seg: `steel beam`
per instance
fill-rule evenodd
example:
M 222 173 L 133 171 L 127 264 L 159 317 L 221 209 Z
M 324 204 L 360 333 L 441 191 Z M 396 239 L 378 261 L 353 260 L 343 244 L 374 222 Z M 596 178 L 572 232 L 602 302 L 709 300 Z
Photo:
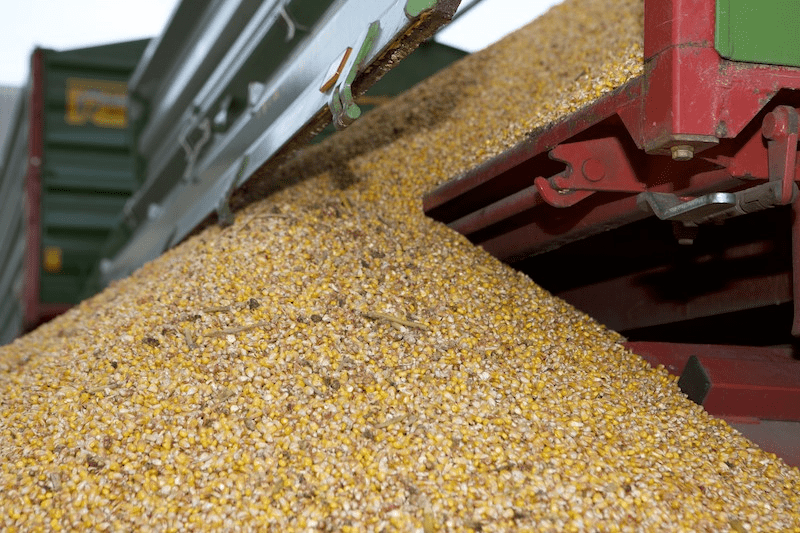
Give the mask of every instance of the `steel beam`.
M 700 257 L 677 268 L 673 265 L 662 266 L 581 286 L 557 293 L 558 296 L 614 330 L 625 331 L 787 303 L 793 300 L 792 273 L 788 265 L 774 264 L 769 241 L 737 246 L 722 255 Z

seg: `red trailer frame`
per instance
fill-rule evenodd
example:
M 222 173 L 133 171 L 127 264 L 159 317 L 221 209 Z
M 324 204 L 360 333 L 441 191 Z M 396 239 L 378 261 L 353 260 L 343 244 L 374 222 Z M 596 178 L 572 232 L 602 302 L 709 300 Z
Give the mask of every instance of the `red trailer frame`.
M 559 122 L 538 131 L 517 146 L 428 194 L 423 201 L 425 213 L 462 233 L 500 259 L 511 263 L 656 215 L 681 231 L 778 206 L 792 206 L 792 264 L 768 279 L 750 279 L 718 289 L 688 307 L 642 290 L 631 276 L 573 288 L 566 299 L 592 314 L 607 315 L 635 310 L 638 314 L 660 313 L 670 320 L 684 320 L 701 305 L 707 315 L 733 308 L 748 308 L 757 302 L 795 301 L 793 334 L 800 337 L 800 201 L 798 197 L 798 133 L 800 129 L 800 68 L 735 62 L 720 57 L 714 47 L 716 0 L 645 0 L 644 74 Z M 800 363 L 784 350 L 762 349 L 649 342 L 630 344 L 631 349 L 678 374 L 692 374 L 687 363 L 691 351 L 710 391 L 700 401 L 710 413 L 732 419 L 800 421 L 800 412 L 794 408 L 800 398 Z M 780 436 L 771 445 L 793 464 L 800 464 L 799 434 Z M 605 312 L 615 300 L 620 306 Z

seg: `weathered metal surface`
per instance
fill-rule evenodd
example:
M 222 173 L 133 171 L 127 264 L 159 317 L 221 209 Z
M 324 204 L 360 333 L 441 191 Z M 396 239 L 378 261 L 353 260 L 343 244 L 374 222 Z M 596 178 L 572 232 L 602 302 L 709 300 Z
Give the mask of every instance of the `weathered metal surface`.
M 772 420 L 800 421 L 800 361 L 793 359 L 791 349 L 645 342 L 630 342 L 626 346 L 655 365 L 661 364 L 676 375 L 682 375 L 691 356 L 695 356 L 710 380 L 710 387 L 703 399 L 702 406 L 711 414 L 716 416 L 749 417 Z
M 558 293 L 558 296 L 615 330 L 624 331 L 691 320 L 750 309 L 762 308 L 792 301 L 792 273 L 787 269 L 754 269 L 753 265 L 761 254 L 756 254 L 746 262 L 729 261 L 722 258 L 705 258 L 697 263 L 663 266 L 583 285 Z
M 44 152 L 44 101 L 45 97 L 43 52 L 38 50 L 33 53 L 31 64 L 31 76 L 32 80 L 29 104 L 27 166 L 24 185 L 25 194 L 24 207 L 24 216 L 25 254 L 22 298 L 23 302 L 23 323 L 26 328 L 36 323 L 39 317 L 40 281 L 40 272 L 39 265 L 41 242 L 41 168 Z

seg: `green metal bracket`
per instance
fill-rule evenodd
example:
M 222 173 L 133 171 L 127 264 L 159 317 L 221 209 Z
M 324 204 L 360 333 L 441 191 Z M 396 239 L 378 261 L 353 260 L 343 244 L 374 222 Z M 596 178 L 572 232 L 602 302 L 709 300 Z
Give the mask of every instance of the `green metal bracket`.
M 715 48 L 722 57 L 736 61 L 781 65 L 800 67 L 800 2 L 796 0 L 716 0 L 716 17 Z
M 365 62 L 374 45 L 380 29 L 379 21 L 374 21 L 369 26 L 366 35 L 347 75 L 342 83 L 335 87 L 330 105 L 333 118 L 333 123 L 337 129 L 342 129 L 351 124 L 361 115 L 361 110 L 355 102 L 352 90 L 352 84 Z

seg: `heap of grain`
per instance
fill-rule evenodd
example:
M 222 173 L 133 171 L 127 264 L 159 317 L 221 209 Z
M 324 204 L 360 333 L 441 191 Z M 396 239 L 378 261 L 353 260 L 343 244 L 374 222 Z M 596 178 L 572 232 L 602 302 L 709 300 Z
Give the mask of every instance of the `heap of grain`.
M 665 371 L 653 369 L 621 346 L 618 337 L 420 213 L 421 193 L 471 167 L 541 126 L 620 84 L 641 70 L 641 4 L 637 1 L 570 1 L 500 44 L 462 62 L 285 166 L 280 180 L 308 179 L 241 210 L 232 228 L 210 228 L 54 322 L 1 350 L 0 403 L 0 523 L 3 529 L 184 530 L 188 528 L 357 531 L 390 529 L 447 530 L 623 531 L 642 530 L 798 530 L 800 475 L 685 399 Z

